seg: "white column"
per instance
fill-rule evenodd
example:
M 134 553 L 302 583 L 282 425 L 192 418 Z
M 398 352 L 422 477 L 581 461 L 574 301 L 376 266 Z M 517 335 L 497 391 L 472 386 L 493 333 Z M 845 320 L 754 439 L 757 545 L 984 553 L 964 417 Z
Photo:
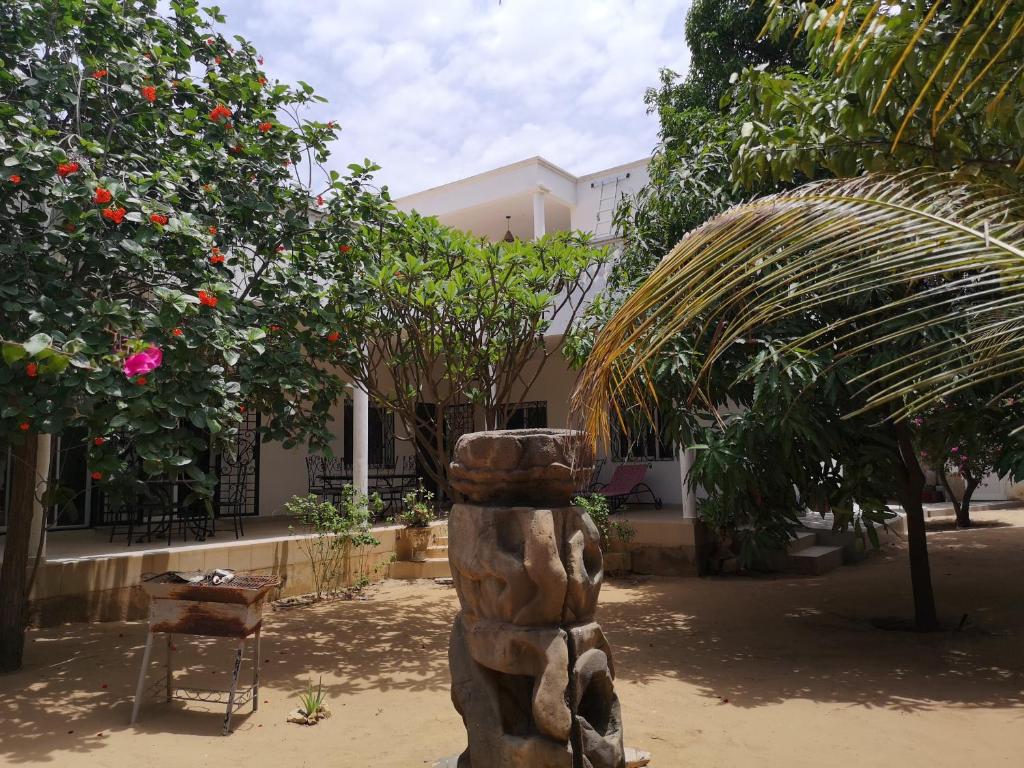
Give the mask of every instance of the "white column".
M 29 560 L 34 560 L 38 550 L 43 561 L 46 557 L 45 546 L 45 518 L 47 510 L 40 500 L 46 492 L 49 475 L 51 447 L 51 434 L 38 434 L 37 439 L 37 451 L 35 473 L 36 483 L 29 546 Z M 40 537 L 43 536 L 43 548 L 39 551 Z
M 546 231 L 545 218 L 545 204 L 546 190 L 539 188 L 533 194 L 533 219 L 534 239 L 538 239 L 544 236 Z
M 368 434 L 369 402 L 368 393 L 357 383 L 353 383 L 353 484 L 356 491 L 364 494 L 368 493 Z
M 678 450 L 678 454 L 680 469 L 680 478 L 682 493 L 682 501 L 683 515 L 684 519 L 697 519 L 697 511 L 696 496 L 695 492 L 688 487 L 688 477 L 694 462 L 694 451 L 691 449 L 686 449 L 680 446 Z

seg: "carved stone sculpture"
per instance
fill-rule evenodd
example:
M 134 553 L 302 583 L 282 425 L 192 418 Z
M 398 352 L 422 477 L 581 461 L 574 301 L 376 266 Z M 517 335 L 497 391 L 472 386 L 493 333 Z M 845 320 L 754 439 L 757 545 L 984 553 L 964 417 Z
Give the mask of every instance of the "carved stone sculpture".
M 456 445 L 451 471 L 453 487 L 470 501 L 453 506 L 449 522 L 449 559 L 461 609 L 454 623 L 449 648 L 453 702 L 467 727 L 469 746 L 458 760 L 458 768 L 623 768 L 625 764 L 619 703 L 614 691 L 611 649 L 600 627 L 594 620 L 603 573 L 598 531 L 585 512 L 567 502 L 590 474 L 593 459 L 575 433 L 564 430 L 516 430 L 463 435 Z

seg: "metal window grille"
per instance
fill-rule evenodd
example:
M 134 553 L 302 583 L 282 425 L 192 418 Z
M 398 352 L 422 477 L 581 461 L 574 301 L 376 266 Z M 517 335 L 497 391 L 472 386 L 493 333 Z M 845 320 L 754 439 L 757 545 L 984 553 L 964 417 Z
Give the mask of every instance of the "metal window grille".
M 507 406 L 505 413 L 505 429 L 525 429 L 544 428 L 548 427 L 547 414 L 547 401 L 527 401 L 514 406 Z
M 260 438 L 259 434 L 260 418 L 259 412 L 249 411 L 239 428 L 233 449 L 217 457 L 218 488 L 215 498 L 215 510 L 217 515 L 227 515 L 238 514 L 248 516 L 255 516 L 259 514 Z
M 444 418 L 445 444 L 449 456 L 453 450 L 456 442 L 462 435 L 474 431 L 474 407 L 471 403 L 449 405 L 446 409 Z
M 627 419 L 627 423 L 624 427 L 615 416 L 611 420 L 611 440 L 612 460 L 616 462 L 643 462 L 676 460 L 675 446 L 665 433 L 661 412 L 655 412 L 653 426 L 646 416 L 636 416 Z
M 371 406 L 368 412 L 368 462 L 371 467 L 395 467 L 395 421 L 394 412 L 387 409 Z M 351 400 L 347 400 L 344 409 L 344 431 L 343 446 L 345 463 L 351 466 L 353 455 L 353 405 Z

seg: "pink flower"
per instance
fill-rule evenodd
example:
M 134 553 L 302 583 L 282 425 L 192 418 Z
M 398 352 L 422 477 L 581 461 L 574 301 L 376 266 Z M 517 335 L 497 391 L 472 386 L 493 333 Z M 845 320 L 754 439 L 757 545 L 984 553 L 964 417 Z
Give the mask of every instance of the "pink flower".
M 162 350 L 158 347 L 154 346 L 150 346 L 141 352 L 130 355 L 124 361 L 123 371 L 128 378 L 150 373 L 161 365 L 162 361 Z
M 959 447 L 954 446 L 951 450 L 951 453 L 955 454 L 959 452 Z

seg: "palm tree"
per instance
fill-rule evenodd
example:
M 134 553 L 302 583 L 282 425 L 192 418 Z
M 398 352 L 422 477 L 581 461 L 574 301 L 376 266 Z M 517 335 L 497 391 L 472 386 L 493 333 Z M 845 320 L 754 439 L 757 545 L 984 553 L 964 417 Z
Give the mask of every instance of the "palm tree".
M 807 31 L 820 53 L 826 54 L 838 75 L 861 65 L 888 70 L 871 103 L 872 115 L 893 107 L 905 109 L 892 141 L 895 148 L 914 118 L 925 111 L 933 140 L 945 124 L 984 105 L 987 118 L 1011 130 L 1020 125 L 1024 112 L 1013 93 L 1024 77 L 1024 0 L 980 0 L 970 3 L 947 0 L 917 3 L 900 3 L 889 0 L 834 0 L 816 7 L 799 0 L 768 0 L 770 9 L 763 33 L 796 26 Z M 1024 173 L 1024 157 L 1016 163 L 1015 173 Z
M 1019 375 L 1024 369 L 1024 197 L 980 179 L 939 172 L 917 171 L 818 182 L 735 206 L 687 234 L 635 293 L 625 301 L 598 336 L 571 401 L 577 422 L 596 438 L 608 438 L 609 405 L 634 402 L 648 394 L 647 372 L 661 350 L 681 333 L 705 341 L 703 367 L 694 380 L 690 399 L 710 400 L 703 390 L 713 366 L 729 346 L 756 331 L 798 314 L 813 317 L 823 306 L 882 289 L 897 297 L 885 306 L 828 322 L 789 344 L 790 350 L 832 348 L 838 356 L 859 355 L 886 343 L 901 353 L 859 375 L 865 402 L 862 410 L 885 408 L 885 417 L 899 423 L 915 411 L 974 382 L 1017 376 L 1015 387 L 1024 384 Z M 927 552 L 920 504 L 907 512 L 919 624 L 935 623 L 930 590 L 916 588 L 927 574 Z M 923 330 L 948 329 L 938 340 L 919 345 Z

